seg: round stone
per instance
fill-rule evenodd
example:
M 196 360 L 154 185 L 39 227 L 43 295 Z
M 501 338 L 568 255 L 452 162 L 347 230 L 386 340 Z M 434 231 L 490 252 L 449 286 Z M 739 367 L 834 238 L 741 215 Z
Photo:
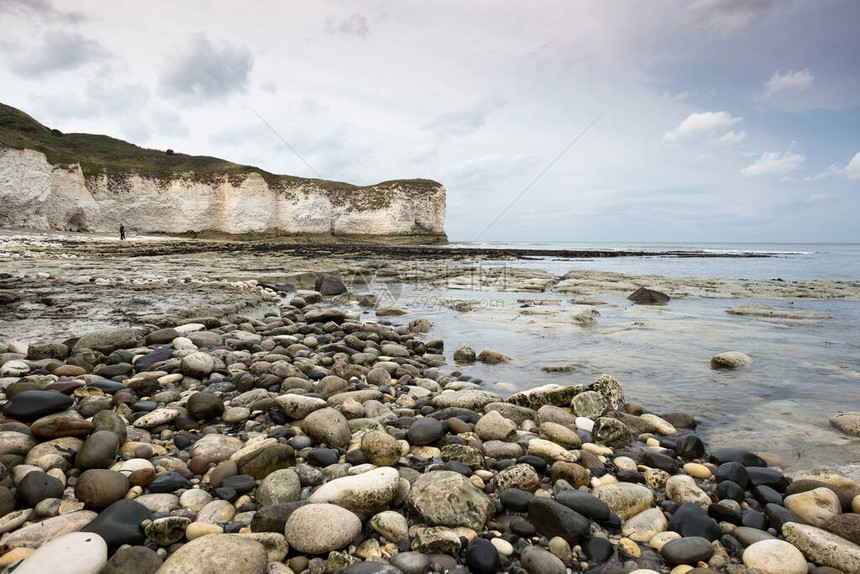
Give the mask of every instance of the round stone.
M 170 555 L 159 570 L 159 574 L 210 574 L 214 572 L 233 573 L 264 574 L 268 560 L 265 547 L 258 541 L 236 534 L 215 534 L 194 539 L 180 547 L 177 551 Z
M 108 547 L 104 539 L 94 533 L 73 532 L 54 539 L 41 546 L 27 558 L 14 571 L 20 574 L 44 574 L 50 572 L 59 572 L 71 574 L 97 574 L 107 562 Z
M 393 466 L 397 464 L 401 457 L 401 449 L 399 444 L 395 438 L 383 431 L 369 431 L 362 436 L 361 445 L 361 449 L 369 461 L 376 466 Z
M 361 520 L 352 512 L 334 504 L 318 503 L 300 507 L 293 512 L 287 520 L 284 533 L 289 545 L 300 552 L 312 554 L 324 554 L 344 547 L 357 537 L 362 527 Z
M 706 561 L 714 554 L 714 549 L 710 541 L 704 538 L 694 536 L 681 538 L 667 542 L 660 551 L 663 557 L 671 564 L 681 565 L 682 564 L 690 564 L 694 565 L 701 561 Z
M 189 397 L 186 407 L 189 415 L 194 418 L 200 420 L 214 418 L 219 416 L 225 411 L 224 402 L 214 393 L 202 391 L 194 394 Z
M 114 432 L 107 430 L 99 430 L 92 434 L 85 440 L 76 456 L 76 467 L 83 469 L 94 469 L 98 468 L 103 469 L 107 468 L 113 464 L 116 458 L 120 445 L 120 438 Z
M 501 563 L 498 551 L 494 545 L 488 540 L 484 538 L 478 537 L 471 541 L 467 547 L 465 553 L 465 561 L 471 572 L 478 574 L 494 574 L 501 569 Z
M 155 574 L 162 564 L 162 558 L 153 550 L 149 548 L 141 546 L 132 546 L 118 550 L 109 560 L 100 574 Z
M 180 365 L 180 370 L 186 375 L 198 379 L 202 379 L 208 376 L 215 369 L 216 363 L 214 358 L 210 355 L 200 351 L 191 353 L 182 358 Z
M 75 485 L 75 496 L 89 508 L 96 510 L 102 510 L 125 496 L 130 487 L 129 479 L 125 474 L 105 469 L 91 469 L 85 471 L 79 476 Z
M 338 447 L 345 448 L 349 443 L 351 433 L 347 419 L 338 411 L 332 408 L 327 407 L 313 412 L 306 417 L 302 423 L 302 429 L 316 441 L 325 443 L 330 447 Z
M 64 488 L 63 484 L 59 479 L 40 471 L 31 471 L 18 483 L 17 488 L 18 497 L 29 507 L 33 507 L 41 501 L 50 498 L 62 498 Z
M 145 533 L 148 538 L 160 546 L 165 547 L 180 541 L 184 538 L 186 529 L 192 522 L 189 518 L 178 516 L 169 516 L 154 520 L 146 526 Z
M 418 446 L 424 446 L 436 443 L 444 434 L 444 428 L 441 422 L 437 419 L 427 417 L 418 419 L 412 424 L 407 432 L 406 437 L 410 444 Z
M 809 571 L 806 560 L 801 552 L 795 547 L 789 543 L 781 540 L 764 540 L 755 543 L 746 548 L 743 553 L 743 562 L 747 567 L 756 568 L 767 574 L 805 574 Z

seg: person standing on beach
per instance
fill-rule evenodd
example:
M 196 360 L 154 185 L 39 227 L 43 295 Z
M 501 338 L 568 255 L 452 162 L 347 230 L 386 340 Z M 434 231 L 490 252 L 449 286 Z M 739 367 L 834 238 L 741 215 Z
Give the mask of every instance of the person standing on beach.
M 126 238 L 125 233 L 125 229 L 124 224 L 121 224 L 119 229 L 120 237 L 121 240 L 125 240 Z

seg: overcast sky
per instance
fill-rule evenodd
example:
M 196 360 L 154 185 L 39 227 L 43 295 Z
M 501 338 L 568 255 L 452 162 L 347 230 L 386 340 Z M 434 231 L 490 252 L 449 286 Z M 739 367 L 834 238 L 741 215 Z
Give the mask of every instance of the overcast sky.
M 390 179 L 421 177 L 441 181 L 448 190 L 446 229 L 451 240 L 568 241 L 859 242 L 860 236 L 860 3 L 855 0 L 705 0 L 486 2 L 393 1 L 235 2 L 0 0 L 0 101 L 22 109 L 53 129 L 109 134 L 148 147 L 215 156 L 276 172 L 368 184 Z M 538 177 L 584 130 L 584 134 L 542 176 Z

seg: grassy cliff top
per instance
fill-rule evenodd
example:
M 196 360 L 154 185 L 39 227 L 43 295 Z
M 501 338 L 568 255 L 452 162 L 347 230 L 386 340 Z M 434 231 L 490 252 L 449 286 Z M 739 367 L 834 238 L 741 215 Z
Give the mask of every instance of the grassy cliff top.
M 170 179 L 178 177 L 189 177 L 195 180 L 207 182 L 220 180 L 225 176 L 235 183 L 240 182 L 249 174 L 253 172 L 260 174 L 272 188 L 280 188 L 312 182 L 324 190 L 336 192 L 356 191 L 373 187 L 406 184 L 418 188 L 432 189 L 441 185 L 437 182 L 423 179 L 399 180 L 386 181 L 374 186 L 356 186 L 342 182 L 273 174 L 256 167 L 236 164 L 219 158 L 183 154 L 143 148 L 128 142 L 103 135 L 76 133 L 63 134 L 58 130 L 48 128 L 20 110 L 0 103 L 0 145 L 17 149 L 31 149 L 44 153 L 51 164 L 79 164 L 85 177 L 92 177 L 104 174 L 119 175 L 135 172 L 142 176 L 160 179 Z

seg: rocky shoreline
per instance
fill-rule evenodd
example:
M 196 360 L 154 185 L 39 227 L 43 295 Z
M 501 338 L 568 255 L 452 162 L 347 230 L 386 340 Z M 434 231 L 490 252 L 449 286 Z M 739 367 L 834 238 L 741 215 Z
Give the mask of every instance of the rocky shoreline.
M 443 340 L 427 338 L 428 322 L 368 322 L 318 291 L 300 290 L 260 320 L 249 316 L 164 318 L 159 329 L 111 329 L 65 340 L 11 345 L 0 356 L 3 419 L 0 425 L 0 563 L 6 572 L 154 573 L 373 573 L 476 572 L 556 573 L 751 572 L 788 573 L 860 572 L 860 483 L 825 470 L 784 475 L 778 456 L 734 448 L 709 449 L 696 433 L 695 413 L 651 412 L 624 395 L 621 383 L 606 374 L 589 385 L 539 387 L 504 399 L 469 374 L 470 349 L 458 349 L 459 364 L 446 364 Z M 481 360 L 492 362 L 501 354 L 486 349 Z

